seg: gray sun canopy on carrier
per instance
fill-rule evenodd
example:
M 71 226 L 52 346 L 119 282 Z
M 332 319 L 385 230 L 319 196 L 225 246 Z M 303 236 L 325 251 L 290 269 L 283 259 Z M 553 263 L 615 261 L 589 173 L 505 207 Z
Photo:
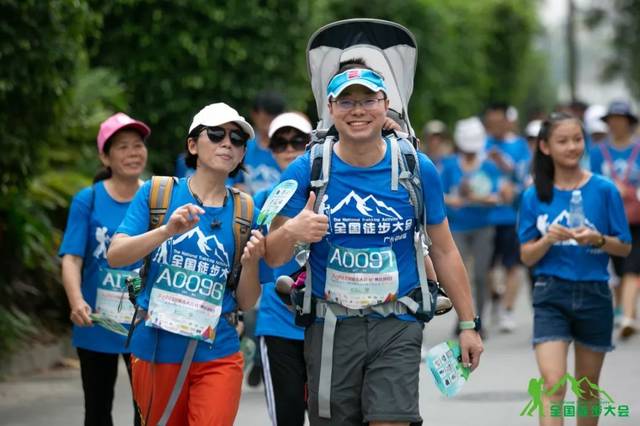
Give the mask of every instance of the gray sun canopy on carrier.
M 391 109 L 397 114 L 396 121 L 400 122 L 404 132 L 415 135 L 408 118 L 408 105 L 413 89 L 413 82 L 417 61 L 417 44 L 414 36 L 407 28 L 393 22 L 375 19 L 349 19 L 329 24 L 319 29 L 311 36 L 307 48 L 307 65 L 319 118 L 317 129 L 327 129 L 334 125 L 327 107 L 326 90 L 330 79 L 336 72 L 340 63 L 350 59 L 363 58 L 367 65 L 382 75 L 387 86 Z

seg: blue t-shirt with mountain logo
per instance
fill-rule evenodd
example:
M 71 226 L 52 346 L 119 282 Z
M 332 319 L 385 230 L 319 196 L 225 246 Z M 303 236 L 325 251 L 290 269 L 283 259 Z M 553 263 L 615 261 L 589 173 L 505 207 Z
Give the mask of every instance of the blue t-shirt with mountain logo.
M 329 232 L 323 240 L 311 245 L 310 263 L 314 297 L 329 298 L 340 303 L 353 303 L 344 294 L 340 294 L 341 286 L 345 283 L 353 289 L 361 281 L 380 283 L 379 289 L 389 289 L 385 285 L 392 282 L 398 282 L 397 297 L 404 296 L 419 285 L 413 238 L 416 226 L 416 219 L 406 190 L 400 185 L 397 191 L 391 191 L 391 149 L 387 139 L 385 155 L 382 160 L 369 167 L 355 167 L 343 161 L 334 151 L 332 155 L 329 183 L 319 209 L 329 217 Z M 442 188 L 436 167 L 424 154 L 418 153 L 427 223 L 433 225 L 442 223 L 446 218 Z M 283 174 L 282 180 L 293 179 L 298 182 L 297 190 L 280 214 L 287 217 L 294 217 L 303 209 L 307 201 L 310 184 L 310 154 L 307 152 L 292 163 Z M 375 285 L 362 290 L 363 295 Z
M 79 191 L 72 200 L 65 232 L 59 252 L 60 257 L 68 254 L 83 258 L 81 291 L 84 299 L 95 313 L 99 289 L 108 289 L 114 297 L 112 305 L 118 306 L 120 299 L 124 308 L 131 308 L 125 283 L 122 276 L 110 268 L 106 259 L 107 251 L 113 235 L 126 213 L 130 203 L 116 201 L 108 194 L 103 181 Z M 130 352 L 125 347 L 126 338 L 99 326 L 87 327 L 80 327 L 73 325 L 72 343 L 76 347 L 106 353 L 125 353 Z M 129 266 L 117 269 L 121 271 L 133 271 L 141 266 L 141 261 Z M 121 294 L 121 298 L 116 295 Z
M 609 277 L 607 269 L 609 255 L 601 249 L 580 245 L 572 239 L 554 244 L 538 263 L 534 266 L 534 275 L 548 275 L 571 281 L 607 281 Z M 581 188 L 586 227 L 596 230 L 602 234 L 619 238 L 623 242 L 630 243 L 631 238 L 620 195 L 613 183 L 605 177 L 594 174 Z M 524 193 L 520 210 L 518 231 L 520 243 L 525 243 L 539 238 L 546 234 L 549 226 L 556 223 L 569 228 L 569 208 L 572 191 L 553 188 L 553 198 L 551 204 L 543 203 L 538 199 L 535 187 L 530 187 Z
M 211 282 L 220 283 L 225 282 L 231 270 L 235 251 L 235 241 L 231 224 L 233 223 L 233 198 L 229 196 L 223 207 L 214 207 L 204 206 L 205 213 L 201 216 L 197 226 L 185 233 L 176 235 L 167 240 L 152 252 L 149 272 L 143 292 L 138 296 L 138 303 L 143 309 L 148 309 L 152 289 L 155 282 L 164 284 L 172 279 L 176 281 L 179 274 L 189 274 L 185 288 L 191 286 L 194 293 L 211 292 Z M 182 361 L 189 339 L 188 337 L 150 326 L 142 320 L 134 331 L 131 344 L 132 353 L 144 360 L 169 363 L 178 363 Z M 233 312 L 237 307 L 236 299 L 227 287 L 222 295 L 221 308 L 222 314 L 215 330 L 215 339 L 212 344 L 199 340 L 194 359 L 195 362 L 209 361 L 230 355 L 239 351 L 239 339 L 234 326 L 225 318 L 225 314 Z M 150 181 L 143 185 L 136 195 L 124 219 L 117 232 L 132 236 L 143 234 L 149 230 L 149 210 L 148 203 L 150 188 Z M 165 223 L 174 210 L 188 203 L 197 204 L 187 185 L 187 178 L 182 178 L 174 187 L 170 204 L 165 217 Z M 216 220 L 224 225 L 215 227 L 210 226 Z M 258 213 L 257 209 L 254 216 L 254 226 Z

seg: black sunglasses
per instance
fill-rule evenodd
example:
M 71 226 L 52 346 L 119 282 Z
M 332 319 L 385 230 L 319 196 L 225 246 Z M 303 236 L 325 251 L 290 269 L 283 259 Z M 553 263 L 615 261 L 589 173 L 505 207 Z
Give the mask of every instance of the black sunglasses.
M 294 150 L 300 151 L 304 150 L 306 146 L 309 142 L 309 136 L 297 135 L 290 139 L 287 139 L 281 136 L 276 137 L 271 139 L 270 145 L 270 149 L 275 153 L 281 153 L 286 150 L 288 145 L 291 145 Z
M 238 129 L 232 129 L 228 130 L 229 138 L 232 145 L 236 147 L 244 147 L 249 139 L 249 135 L 242 131 Z M 228 131 L 224 128 L 219 126 L 215 126 L 213 127 L 206 127 L 202 130 L 206 130 L 207 136 L 210 140 L 212 142 L 217 144 L 223 141 Z

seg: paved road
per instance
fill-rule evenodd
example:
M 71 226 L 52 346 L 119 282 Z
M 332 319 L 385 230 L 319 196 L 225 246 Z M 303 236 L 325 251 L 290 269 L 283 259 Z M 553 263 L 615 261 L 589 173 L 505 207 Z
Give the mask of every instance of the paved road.
M 456 398 L 448 399 L 440 396 L 431 379 L 422 367 L 420 390 L 420 405 L 425 425 L 452 426 L 471 424 L 480 426 L 509 425 L 537 425 L 535 418 L 519 417 L 520 412 L 529 399 L 526 391 L 529 379 L 538 375 L 534 357 L 529 343 L 531 330 L 531 313 L 527 292 L 522 292 L 518 304 L 517 315 L 519 326 L 516 332 L 511 334 L 500 334 L 488 324 L 489 336 L 485 343 L 485 349 L 480 368 L 472 374 L 470 381 Z M 7 426 L 33 426 L 38 425 L 57 426 L 82 425 L 82 395 L 78 369 L 61 368 L 0 384 L 0 424 Z M 630 405 L 630 418 L 602 418 L 600 425 L 640 425 L 640 364 L 637 360 L 640 353 L 640 337 L 635 337 L 630 342 L 618 343 L 617 349 L 606 358 L 601 385 L 617 402 Z M 258 426 L 269 425 L 262 388 L 247 388 L 243 393 L 236 424 Z M 114 414 L 114 425 L 131 425 L 132 410 L 126 374 L 122 367 L 118 380 Z M 425 344 L 429 347 L 449 338 L 456 316 L 450 314 L 431 323 L 425 335 Z

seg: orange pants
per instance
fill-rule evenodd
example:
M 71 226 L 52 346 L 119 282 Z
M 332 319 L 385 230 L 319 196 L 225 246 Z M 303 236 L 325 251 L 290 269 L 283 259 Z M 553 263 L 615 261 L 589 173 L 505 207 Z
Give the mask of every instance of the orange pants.
M 240 352 L 226 357 L 206 362 L 192 362 L 179 397 L 166 426 L 232 426 L 239 406 L 243 376 L 243 358 Z M 180 364 L 164 363 L 151 363 L 131 356 L 132 371 L 132 384 L 134 398 L 138 405 L 144 426 L 153 426 L 157 424 L 166 406 L 180 368 Z

